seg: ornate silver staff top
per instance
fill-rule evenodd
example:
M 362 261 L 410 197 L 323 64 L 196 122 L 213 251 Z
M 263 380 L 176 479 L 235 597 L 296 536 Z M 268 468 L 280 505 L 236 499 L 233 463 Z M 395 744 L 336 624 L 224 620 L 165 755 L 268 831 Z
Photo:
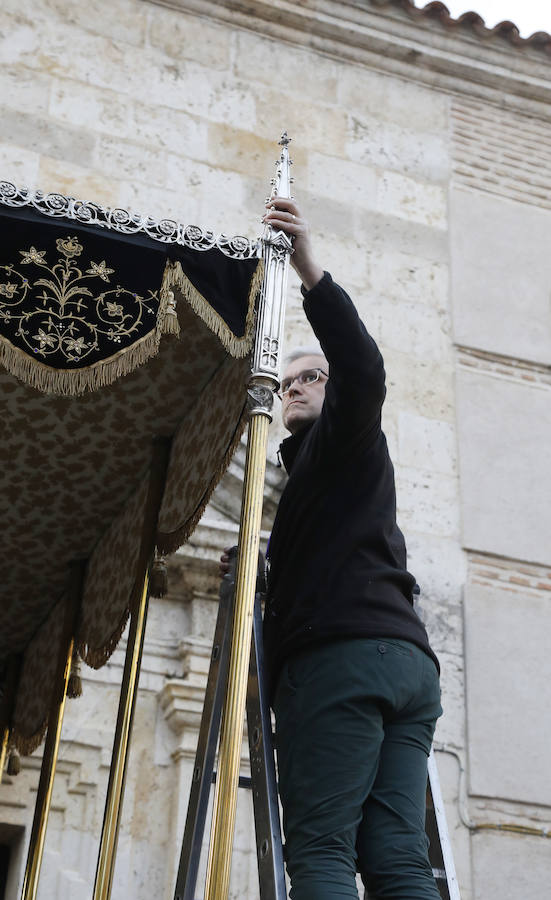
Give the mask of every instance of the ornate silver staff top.
M 265 270 L 258 311 L 257 326 L 249 393 L 253 406 L 250 412 L 263 412 L 269 416 L 273 401 L 273 393 L 279 388 L 279 370 L 284 322 L 289 260 L 292 249 L 292 242 L 288 235 L 266 223 L 262 237 L 262 245 Z M 285 131 L 279 142 L 282 148 L 280 156 L 276 163 L 276 176 L 271 180 L 272 190 L 268 200 L 278 197 L 291 198 L 290 187 L 293 179 L 289 176 L 292 163 L 289 157 L 288 146 L 290 139 Z

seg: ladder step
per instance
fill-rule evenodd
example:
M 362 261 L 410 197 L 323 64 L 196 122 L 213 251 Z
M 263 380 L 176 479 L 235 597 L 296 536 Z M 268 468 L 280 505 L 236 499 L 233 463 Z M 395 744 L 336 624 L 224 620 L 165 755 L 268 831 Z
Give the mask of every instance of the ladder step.
M 239 786 L 248 789 L 252 789 L 252 780 L 250 776 L 244 776 L 240 775 L 239 778 L 239 783 L 238 781 Z M 216 775 L 217 775 L 216 771 L 213 771 L 211 780 L 212 784 L 216 784 Z

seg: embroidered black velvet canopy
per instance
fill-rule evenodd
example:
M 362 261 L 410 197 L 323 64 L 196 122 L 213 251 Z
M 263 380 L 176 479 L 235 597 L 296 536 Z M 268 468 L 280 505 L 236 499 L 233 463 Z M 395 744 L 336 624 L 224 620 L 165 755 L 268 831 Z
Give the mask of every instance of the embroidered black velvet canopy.
M 76 641 L 83 659 L 96 667 L 106 662 L 122 632 L 136 591 L 135 570 L 145 518 L 153 437 L 163 435 L 172 444 L 155 539 L 161 553 L 175 550 L 193 530 L 240 437 L 245 421 L 245 387 L 253 338 L 254 306 L 262 272 L 257 243 L 241 237 L 231 239 L 171 221 L 160 222 L 64 197 L 20 191 L 7 182 L 0 183 L 0 373 L 2 476 L 0 503 L 3 531 L 0 567 L 0 667 L 16 654 L 23 660 L 12 729 L 13 740 L 28 753 L 41 739 L 48 708 L 51 667 L 61 636 L 61 615 L 70 564 L 75 558 L 87 562 Z

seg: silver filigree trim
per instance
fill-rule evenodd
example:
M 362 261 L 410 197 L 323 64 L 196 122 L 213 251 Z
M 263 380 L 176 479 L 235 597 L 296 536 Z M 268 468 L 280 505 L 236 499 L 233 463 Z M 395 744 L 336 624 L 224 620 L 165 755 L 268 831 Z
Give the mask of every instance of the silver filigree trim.
M 216 248 L 229 257 L 236 259 L 260 258 L 262 254 L 261 243 L 259 239 L 253 241 L 241 236 L 229 237 L 223 234 L 217 235 L 213 232 L 194 225 L 185 225 L 170 219 L 157 220 L 118 208 L 103 207 L 93 203 L 85 203 L 74 198 L 57 193 L 44 194 L 40 191 L 33 191 L 26 188 L 19 188 L 9 181 L 0 181 L 0 204 L 11 208 L 31 207 L 41 213 L 54 218 L 65 218 L 85 224 L 97 226 L 129 235 L 142 233 L 155 240 L 165 244 L 178 244 L 199 251 L 205 251 Z
M 246 389 L 250 415 L 259 414 L 267 415 L 271 422 L 274 397 L 273 391 L 267 385 L 251 383 Z

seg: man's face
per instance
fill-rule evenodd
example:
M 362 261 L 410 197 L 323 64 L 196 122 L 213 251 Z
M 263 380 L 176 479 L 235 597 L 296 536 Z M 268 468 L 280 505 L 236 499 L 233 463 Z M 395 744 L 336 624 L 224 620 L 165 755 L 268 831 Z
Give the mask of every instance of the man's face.
M 324 400 L 327 376 L 320 374 L 319 380 L 310 384 L 300 384 L 298 380 L 293 380 L 287 393 L 282 396 L 282 420 L 286 429 L 293 434 L 315 421 L 320 415 Z M 283 374 L 282 381 L 293 379 L 305 370 L 314 369 L 322 369 L 324 373 L 329 371 L 327 361 L 323 355 L 311 355 L 298 358 L 288 365 Z

